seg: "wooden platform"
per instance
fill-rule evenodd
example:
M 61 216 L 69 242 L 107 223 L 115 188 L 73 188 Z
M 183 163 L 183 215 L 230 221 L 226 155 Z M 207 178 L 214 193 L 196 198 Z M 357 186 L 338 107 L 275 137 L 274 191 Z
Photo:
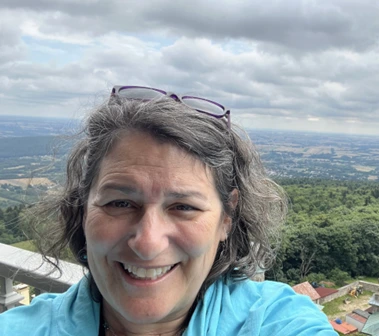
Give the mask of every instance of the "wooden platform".
M 345 322 L 342 322 L 342 324 L 338 324 L 334 321 L 329 321 L 333 327 L 336 331 L 345 335 L 347 335 L 358 331 L 358 328 L 352 325 Z

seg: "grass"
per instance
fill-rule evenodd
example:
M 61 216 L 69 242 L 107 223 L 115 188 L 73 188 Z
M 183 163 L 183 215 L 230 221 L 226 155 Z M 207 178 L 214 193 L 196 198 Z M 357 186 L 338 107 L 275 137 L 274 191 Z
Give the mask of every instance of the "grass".
M 340 288 L 343 286 L 350 284 L 356 281 L 364 281 L 373 283 L 378 284 L 379 282 L 377 277 L 359 276 L 356 278 L 349 278 L 345 279 L 344 284 L 339 285 L 335 284 L 332 280 L 329 281 L 335 285 L 331 286 L 325 286 L 327 287 L 335 289 L 339 289 Z
M 349 297 L 349 295 L 345 295 L 345 296 L 340 297 L 333 300 L 322 305 L 324 306 L 323 311 L 327 316 L 331 316 L 336 315 L 340 313 L 345 313 L 338 308 L 343 304 L 343 300 L 348 297 Z
M 16 247 L 33 252 L 39 253 L 39 252 L 36 246 L 32 240 L 27 240 L 25 241 L 19 242 L 11 245 L 15 247 Z M 78 263 L 76 259 L 73 255 L 71 251 L 67 248 L 63 250 L 61 254 L 60 259 L 66 261 L 73 263 Z
M 339 314 L 341 314 L 345 315 L 347 312 L 340 309 L 341 306 L 342 308 L 344 299 L 349 298 L 350 300 L 354 300 L 356 299 L 347 294 L 341 297 L 337 298 L 332 301 L 328 302 L 322 305 L 324 306 L 323 311 L 328 317 L 331 316 L 335 316 Z M 369 291 L 363 291 L 363 293 L 359 296 L 366 296 L 370 297 L 373 293 Z
M 31 240 L 25 240 L 27 241 L 23 241 L 13 244 L 12 245 L 12 246 L 26 250 L 33 252 L 38 252 L 38 251 L 33 241 Z
M 359 276 L 358 279 L 359 280 L 373 283 L 378 284 L 379 282 L 377 277 L 371 277 L 363 276 Z

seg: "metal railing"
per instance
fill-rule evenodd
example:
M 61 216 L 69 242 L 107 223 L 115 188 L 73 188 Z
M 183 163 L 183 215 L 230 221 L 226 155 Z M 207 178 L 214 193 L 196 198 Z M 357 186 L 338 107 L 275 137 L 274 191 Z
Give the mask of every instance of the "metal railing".
M 24 297 L 13 290 L 13 282 L 15 281 L 27 284 L 35 288 L 37 293 L 46 292 L 54 292 L 59 293 L 65 291 L 73 284 L 77 282 L 83 277 L 84 273 L 83 268 L 79 265 L 64 261 L 60 261 L 59 265 L 62 271 L 62 274 L 51 265 L 43 261 L 40 254 L 32 252 L 4 244 L 0 244 L 0 312 L 10 309 L 19 303 Z

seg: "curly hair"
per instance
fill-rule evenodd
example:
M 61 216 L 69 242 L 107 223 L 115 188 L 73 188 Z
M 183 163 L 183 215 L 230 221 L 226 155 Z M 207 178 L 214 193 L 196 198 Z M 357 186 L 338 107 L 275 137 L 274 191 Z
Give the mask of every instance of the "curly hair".
M 42 252 L 45 257 L 49 255 L 55 257 L 58 269 L 59 253 L 68 245 L 79 263 L 88 268 L 88 264 L 79 257 L 86 243 L 82 222 L 85 208 L 92 183 L 98 174 L 100 163 L 117 139 L 123 134 L 133 131 L 145 132 L 159 141 L 172 144 L 191 154 L 208 166 L 213 174 L 215 185 L 222 203 L 224 213 L 232 217 L 232 228 L 227 240 L 219 244 L 215 260 L 200 292 L 203 293 L 217 278 L 224 277 L 236 281 L 252 277 L 259 267 L 265 269 L 269 267 L 275 255 L 278 228 L 285 218 L 287 207 L 286 197 L 282 189 L 266 175 L 258 153 L 246 133 L 234 125 L 229 129 L 224 121 L 193 110 L 167 97 L 147 102 L 114 98 L 95 109 L 85 118 L 79 140 L 68 158 L 66 173 L 66 182 L 61 193 L 55 196 L 55 200 L 49 199 L 46 205 L 44 215 L 54 213 L 55 223 L 51 223 L 51 215 L 47 226 L 50 237 L 43 233 L 44 241 L 49 243 Z M 230 206 L 231 192 L 238 189 L 238 202 L 234 209 Z

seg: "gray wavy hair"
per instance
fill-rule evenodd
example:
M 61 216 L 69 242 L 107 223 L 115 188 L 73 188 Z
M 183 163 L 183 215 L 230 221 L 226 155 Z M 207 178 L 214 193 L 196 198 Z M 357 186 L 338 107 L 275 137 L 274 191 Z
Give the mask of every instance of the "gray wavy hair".
M 43 249 L 43 255 L 49 255 L 58 258 L 60 254 L 68 245 L 79 263 L 88 268 L 88 264 L 80 260 L 79 256 L 85 245 L 85 238 L 82 224 L 85 207 L 92 183 L 99 172 L 100 163 L 120 135 L 134 130 L 147 133 L 159 141 L 173 144 L 193 155 L 211 169 L 219 196 L 222 202 L 224 212 L 232 218 L 232 228 L 226 241 L 220 243 L 214 263 L 201 289 L 201 294 L 217 279 L 224 276 L 235 281 L 252 277 L 259 268 L 267 268 L 271 263 L 275 255 L 278 228 L 285 218 L 287 207 L 286 198 L 281 188 L 267 177 L 258 154 L 246 133 L 234 126 L 230 130 L 224 121 L 193 110 L 169 98 L 165 97 L 158 100 L 144 102 L 115 98 L 92 111 L 84 122 L 81 137 L 72 151 L 67 162 L 67 178 L 62 193 L 56 197 L 55 203 L 49 198 L 47 212 L 56 212 L 56 228 L 52 230 L 49 223 L 50 238 L 43 234 L 44 241 L 51 242 L 47 249 Z M 238 203 L 233 210 L 230 205 L 231 194 L 234 189 L 238 189 Z

